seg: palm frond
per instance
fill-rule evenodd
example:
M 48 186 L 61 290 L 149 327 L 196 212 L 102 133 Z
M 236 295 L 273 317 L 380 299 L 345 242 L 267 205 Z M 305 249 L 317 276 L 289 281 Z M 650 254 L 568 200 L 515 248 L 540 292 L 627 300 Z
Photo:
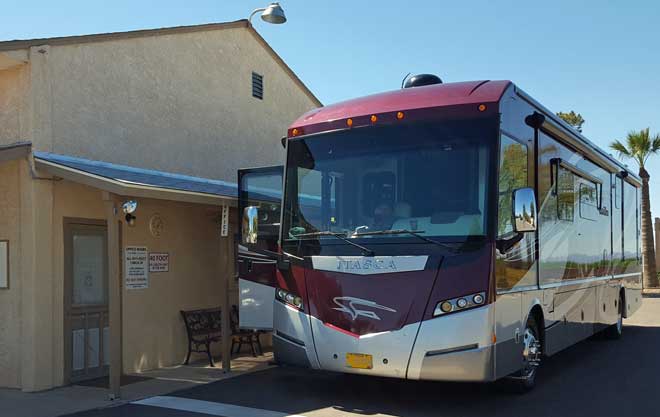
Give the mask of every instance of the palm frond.
M 652 140 L 650 153 L 655 154 L 659 152 L 660 150 L 660 134 L 657 134 Z
M 631 152 L 630 152 L 622 142 L 618 140 L 616 140 L 611 143 L 610 144 L 610 148 L 617 152 L 619 155 L 619 157 L 631 158 L 632 156 Z

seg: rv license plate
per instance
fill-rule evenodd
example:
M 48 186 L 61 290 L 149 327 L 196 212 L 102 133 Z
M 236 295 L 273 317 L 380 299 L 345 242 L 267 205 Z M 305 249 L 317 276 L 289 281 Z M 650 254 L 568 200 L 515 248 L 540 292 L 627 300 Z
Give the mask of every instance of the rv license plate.
M 351 353 L 346 353 L 346 363 L 347 367 L 359 369 L 372 369 L 373 367 L 372 355 L 367 354 Z

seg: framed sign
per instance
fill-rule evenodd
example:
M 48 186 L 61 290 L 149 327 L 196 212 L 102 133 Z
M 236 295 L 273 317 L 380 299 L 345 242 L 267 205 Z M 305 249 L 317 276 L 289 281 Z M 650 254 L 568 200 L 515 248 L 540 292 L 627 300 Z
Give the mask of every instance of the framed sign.
M 156 273 L 161 272 L 169 272 L 169 253 L 161 253 L 153 252 L 149 254 L 149 272 L 152 272 Z
M 129 246 L 125 248 L 125 289 L 145 289 L 149 287 L 148 274 L 148 252 L 146 247 Z
M 9 289 L 9 242 L 6 240 L 0 240 L 0 289 Z

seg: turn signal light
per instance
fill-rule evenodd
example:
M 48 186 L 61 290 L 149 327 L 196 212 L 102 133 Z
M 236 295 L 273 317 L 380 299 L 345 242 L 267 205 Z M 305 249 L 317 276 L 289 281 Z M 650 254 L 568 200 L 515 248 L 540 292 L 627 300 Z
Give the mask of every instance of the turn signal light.
M 276 299 L 282 302 L 292 306 L 300 310 L 303 310 L 303 301 L 301 297 L 293 293 L 280 288 L 276 289 Z
M 298 136 L 301 132 L 301 130 L 297 128 L 293 128 L 295 129 L 292 129 L 292 136 Z
M 397 111 L 396 117 L 399 121 L 400 120 L 404 118 L 404 113 L 400 111 L 398 113 Z
M 478 107 L 478 110 L 481 112 L 485 111 L 487 108 L 488 107 L 484 104 L 480 104 Z
M 464 310 L 481 306 L 485 303 L 485 292 L 478 293 L 443 301 L 437 304 L 433 314 L 433 316 L 438 316 L 450 313 Z
M 348 118 L 346 121 L 346 123 L 348 127 L 352 127 L 353 123 L 353 119 L 352 118 Z
M 379 118 L 375 115 L 372 115 L 370 118 L 371 123 L 376 123 L 378 119 Z

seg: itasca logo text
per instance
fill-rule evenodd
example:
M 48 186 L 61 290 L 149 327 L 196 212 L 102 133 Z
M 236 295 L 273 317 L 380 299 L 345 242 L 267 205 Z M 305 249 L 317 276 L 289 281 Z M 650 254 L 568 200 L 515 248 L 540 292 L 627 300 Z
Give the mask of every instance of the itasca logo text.
M 396 271 L 397 267 L 394 259 L 371 259 L 368 258 L 364 259 L 356 259 L 350 260 L 338 259 L 337 270 L 340 271 L 372 270 Z
M 354 320 L 359 316 L 361 316 L 377 320 L 382 320 L 373 310 L 364 310 L 357 307 L 363 307 L 361 306 L 392 312 L 396 312 L 396 310 L 376 303 L 372 301 L 353 297 L 334 297 L 333 302 L 340 307 L 336 307 L 332 309 L 344 312 L 350 315 L 352 320 Z

